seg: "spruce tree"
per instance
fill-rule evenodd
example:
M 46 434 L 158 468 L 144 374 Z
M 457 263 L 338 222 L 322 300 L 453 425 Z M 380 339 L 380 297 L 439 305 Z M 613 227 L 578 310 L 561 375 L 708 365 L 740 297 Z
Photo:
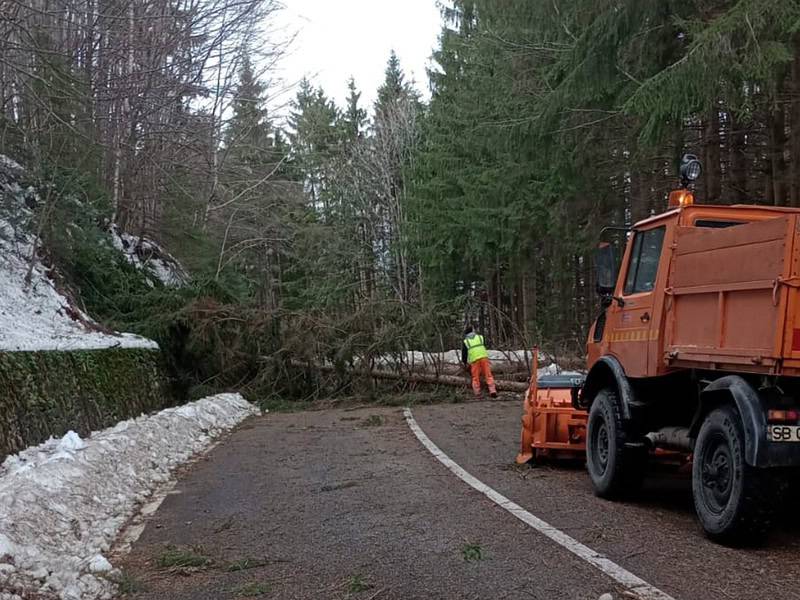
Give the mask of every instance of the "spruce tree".
M 270 162 L 274 141 L 273 133 L 267 112 L 264 86 L 256 77 L 249 55 L 245 54 L 239 73 L 234 100 L 232 106 L 233 114 L 225 132 L 224 141 L 228 151 L 229 161 L 235 165 L 257 170 Z
M 355 140 L 361 137 L 367 122 L 367 113 L 360 105 L 361 93 L 356 86 L 355 80 L 351 77 L 348 83 L 348 95 L 342 120 L 346 133 L 346 137 L 351 140 Z

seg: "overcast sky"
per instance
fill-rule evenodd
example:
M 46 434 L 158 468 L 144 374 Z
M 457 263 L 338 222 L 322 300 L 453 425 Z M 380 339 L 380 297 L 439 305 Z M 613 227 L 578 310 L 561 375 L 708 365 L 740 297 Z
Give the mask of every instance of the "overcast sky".
M 392 48 L 397 52 L 408 80 L 415 80 L 419 90 L 428 98 L 426 67 L 437 41 L 442 24 L 437 0 L 283 0 L 286 8 L 280 18 L 284 23 L 287 32 L 297 32 L 297 36 L 288 54 L 279 65 L 284 79 L 288 84 L 297 83 L 305 74 L 341 105 L 347 94 L 346 83 L 350 76 L 354 77 L 360 90 L 365 107 L 373 103 L 376 90 L 383 80 L 386 63 Z

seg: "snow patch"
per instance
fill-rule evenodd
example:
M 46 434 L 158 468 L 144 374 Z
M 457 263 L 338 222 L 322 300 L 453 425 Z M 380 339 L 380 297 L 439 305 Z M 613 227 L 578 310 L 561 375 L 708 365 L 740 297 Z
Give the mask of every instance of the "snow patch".
M 17 173 L 23 173 L 24 169 L 21 165 L 10 158 L 4 155 L 0 154 L 0 167 L 4 168 L 5 170 Z
M 55 287 L 46 268 L 36 258 L 31 269 L 30 260 L 34 252 L 33 240 L 28 235 L 14 229 L 7 221 L 0 219 L 0 351 L 86 350 L 113 348 L 111 347 L 157 349 L 157 344 L 151 340 L 131 334 L 104 333 L 88 316 L 72 305 Z
M 71 600 L 107 599 L 113 597 L 114 587 L 107 577 L 114 569 L 106 557 L 122 527 L 156 488 L 168 482 L 174 469 L 210 445 L 213 439 L 251 415 L 259 414 L 259 410 L 237 394 L 222 394 L 180 407 L 126 421 L 83 439 L 73 432 L 7 458 L 0 468 L 0 589 Z
M 51 270 L 42 264 L 32 231 L 33 214 L 31 207 L 39 203 L 37 191 L 32 187 L 23 187 L 17 179 L 24 170 L 12 160 L 0 155 L 0 196 L 2 211 L 0 215 L 0 351 L 92 350 L 116 347 L 158 349 L 157 343 L 135 335 L 103 331 L 91 318 L 76 307 L 55 287 Z
M 86 448 L 86 443 L 81 439 L 79 435 L 72 431 L 70 431 L 62 438 L 57 447 L 57 452 L 75 452 Z
M 107 573 L 111 571 L 113 567 L 109 561 L 102 555 L 98 554 L 91 558 L 89 562 L 88 568 L 91 573 Z
M 189 276 L 178 261 L 154 241 L 146 237 L 139 237 L 121 231 L 117 225 L 112 225 L 110 229 L 111 238 L 113 246 L 123 254 L 130 263 L 164 285 L 170 287 L 180 287 L 187 284 L 189 280 Z

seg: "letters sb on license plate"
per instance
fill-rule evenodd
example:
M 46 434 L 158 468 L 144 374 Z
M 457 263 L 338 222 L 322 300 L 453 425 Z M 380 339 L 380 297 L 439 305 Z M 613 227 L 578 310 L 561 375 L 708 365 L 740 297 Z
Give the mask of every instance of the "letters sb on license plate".
M 767 440 L 774 442 L 800 442 L 800 426 L 770 425 L 767 429 Z

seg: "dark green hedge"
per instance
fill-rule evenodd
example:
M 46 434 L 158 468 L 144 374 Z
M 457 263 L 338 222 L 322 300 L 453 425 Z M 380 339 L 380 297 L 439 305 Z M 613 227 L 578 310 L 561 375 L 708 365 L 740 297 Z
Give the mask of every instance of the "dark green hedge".
M 175 403 L 161 367 L 159 351 L 136 349 L 110 349 L 88 351 L 0 352 L 0 460 L 29 446 L 41 443 L 51 436 L 61 436 L 71 429 L 83 435 L 143 413 L 161 409 Z

